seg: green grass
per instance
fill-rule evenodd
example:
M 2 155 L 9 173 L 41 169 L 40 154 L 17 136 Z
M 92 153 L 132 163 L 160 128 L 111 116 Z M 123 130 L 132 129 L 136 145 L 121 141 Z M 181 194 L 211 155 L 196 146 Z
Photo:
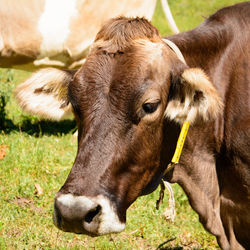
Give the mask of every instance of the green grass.
M 168 0 L 169 5 L 174 19 L 176 24 L 180 31 L 186 31 L 191 29 L 197 26 L 217 10 L 223 7 L 235 4 L 243 1 L 231 0 Z M 152 22 L 160 31 L 163 36 L 168 35 L 172 33 L 168 25 L 167 21 L 161 8 L 160 0 L 158 0 L 155 12 L 153 18 Z
M 198 221 L 198 217 L 192 210 L 184 193 L 178 185 L 173 185 L 176 202 L 177 216 L 174 223 L 165 221 L 161 214 L 167 206 L 167 196 L 159 211 L 155 209 L 155 203 L 158 198 L 159 190 L 147 196 L 139 198 L 128 211 L 127 219 L 127 227 L 123 233 L 93 238 L 86 236 L 60 232 L 52 223 L 53 198 L 55 194 L 63 184 L 72 166 L 76 152 L 76 141 L 72 136 L 76 126 L 74 121 L 55 122 L 41 121 L 37 118 L 23 113 L 17 105 L 11 93 L 15 86 L 30 74 L 26 72 L 10 70 L 0 70 L 0 145 L 7 145 L 5 158 L 0 161 L 0 249 L 156 249 L 159 245 L 161 249 L 214 249 L 218 248 L 215 238 L 206 232 Z M 177 1 L 171 0 L 169 3 L 178 27 L 182 30 L 190 29 L 199 24 L 207 16 L 222 6 L 238 2 L 230 0 L 226 1 L 215 0 L 205 1 L 192 0 L 188 1 Z M 164 35 L 170 33 L 159 4 L 158 3 L 153 22 Z M 36 193 L 35 184 L 39 184 L 43 190 L 43 194 L 39 196 Z

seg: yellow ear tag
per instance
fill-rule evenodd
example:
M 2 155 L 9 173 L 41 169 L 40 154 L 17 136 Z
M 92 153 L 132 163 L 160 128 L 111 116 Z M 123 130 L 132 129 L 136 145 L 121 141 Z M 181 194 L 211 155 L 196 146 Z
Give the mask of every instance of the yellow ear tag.
M 183 147 L 190 124 L 189 122 L 185 121 L 182 126 L 182 127 L 177 143 L 174 155 L 171 162 L 176 164 L 177 163 L 178 163 L 180 158 Z
M 190 124 L 189 122 L 185 121 L 182 126 L 182 127 L 177 143 L 176 147 L 171 163 L 169 163 L 163 174 L 163 176 L 175 166 L 175 164 L 179 163 L 179 161 L 181 154 L 185 141 L 186 137 Z

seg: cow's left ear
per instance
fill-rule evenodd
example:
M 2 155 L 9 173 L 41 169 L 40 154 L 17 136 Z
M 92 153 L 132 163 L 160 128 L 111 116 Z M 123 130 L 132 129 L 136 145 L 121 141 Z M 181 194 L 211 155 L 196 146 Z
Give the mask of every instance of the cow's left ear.
M 201 69 L 197 68 L 187 68 L 177 77 L 173 77 L 170 88 L 169 95 L 168 103 L 165 112 L 165 116 L 174 121 L 181 124 L 186 120 L 192 124 L 199 120 L 203 120 L 206 121 L 215 119 L 222 111 L 223 107 L 222 101 L 217 91 L 211 82 L 208 77 Z

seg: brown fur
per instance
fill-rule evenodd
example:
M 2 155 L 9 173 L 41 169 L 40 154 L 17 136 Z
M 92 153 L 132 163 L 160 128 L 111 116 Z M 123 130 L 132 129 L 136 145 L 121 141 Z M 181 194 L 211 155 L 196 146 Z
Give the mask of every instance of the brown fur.
M 143 19 L 131 19 L 121 18 L 109 21 L 98 34 L 90 54 L 83 68 L 78 72 L 69 88 L 69 96 L 79 122 L 79 148 L 75 163 L 69 176 L 60 193 L 91 196 L 99 193 L 112 194 L 120 220 L 124 220 L 124 214 L 127 208 L 138 196 L 152 191 L 158 184 L 163 170 L 171 159 L 176 143 L 179 126 L 166 120 L 163 123 L 163 116 L 167 101 L 175 100 L 178 88 L 183 80 L 204 93 L 197 95 L 194 100 L 203 99 L 205 93 L 210 93 L 212 98 L 211 114 L 216 120 L 200 121 L 192 126 L 188 135 L 179 164 L 166 177 L 168 181 L 179 183 L 187 194 L 191 205 L 199 215 L 201 222 L 208 231 L 216 235 L 219 245 L 224 249 L 240 249 L 249 246 L 249 199 L 250 178 L 249 167 L 249 112 L 249 74 L 247 65 L 249 64 L 249 29 L 249 2 L 224 9 L 212 16 L 199 27 L 191 31 L 168 38 L 179 46 L 189 66 L 200 67 L 207 72 L 215 87 L 210 86 L 209 81 L 200 70 L 186 70 L 186 66 L 182 64 L 170 50 L 165 48 L 153 63 L 148 63 L 155 50 L 149 43 L 160 43 L 159 33 Z M 161 99 L 156 113 L 146 114 L 141 108 L 142 103 L 149 101 L 154 103 Z M 215 88 L 219 91 L 225 105 L 223 113 L 213 113 L 217 106 L 221 106 Z M 236 32 L 238 40 L 231 39 Z M 147 40 L 143 45 L 139 39 Z M 101 172 L 98 165 L 102 165 Z M 149 51 L 148 46 L 153 48 Z

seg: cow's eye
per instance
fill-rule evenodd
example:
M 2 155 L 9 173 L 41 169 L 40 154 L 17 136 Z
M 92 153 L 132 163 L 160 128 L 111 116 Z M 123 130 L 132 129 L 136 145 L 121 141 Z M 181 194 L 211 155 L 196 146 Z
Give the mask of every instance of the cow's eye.
M 158 107 L 160 103 L 161 102 L 156 102 L 154 103 L 144 103 L 142 106 L 143 109 L 145 113 L 150 114 L 154 112 L 155 112 Z

